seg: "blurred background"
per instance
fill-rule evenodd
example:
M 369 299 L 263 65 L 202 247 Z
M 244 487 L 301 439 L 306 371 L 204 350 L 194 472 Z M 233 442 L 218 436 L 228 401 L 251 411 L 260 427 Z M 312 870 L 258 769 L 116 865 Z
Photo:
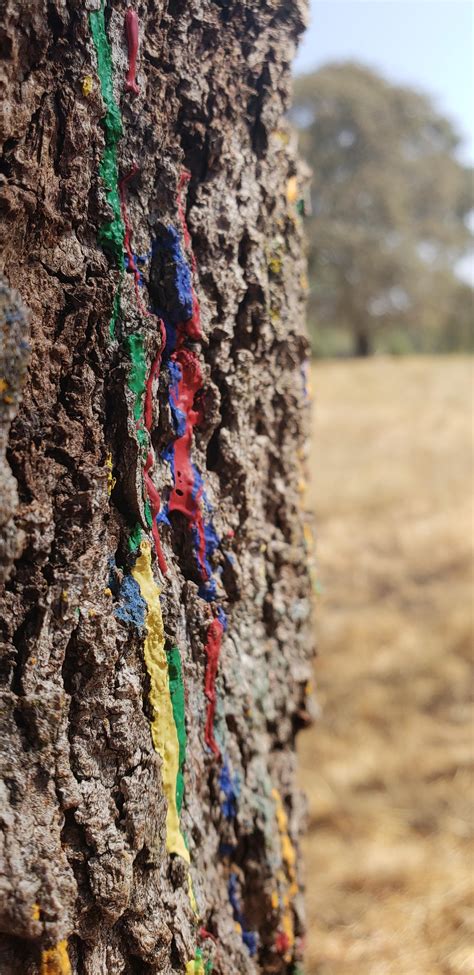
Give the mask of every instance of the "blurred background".
M 312 0 L 310 25 L 296 61 L 292 120 L 299 133 L 300 150 L 313 174 L 300 208 L 305 213 L 308 244 L 309 329 L 314 357 L 311 484 L 306 498 L 316 521 L 316 626 L 319 655 L 314 666 L 319 719 L 300 739 L 301 783 L 308 795 L 308 833 L 304 845 L 309 929 L 305 975 L 461 975 L 474 972 L 473 713 L 471 709 L 473 644 L 473 383 L 472 352 L 474 267 L 472 258 L 474 125 L 473 118 L 473 5 L 463 0 Z

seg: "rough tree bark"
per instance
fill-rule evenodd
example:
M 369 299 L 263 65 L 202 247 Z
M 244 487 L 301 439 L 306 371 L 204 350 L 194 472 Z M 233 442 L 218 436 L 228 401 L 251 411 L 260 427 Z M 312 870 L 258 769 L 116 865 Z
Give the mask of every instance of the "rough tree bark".
M 0 966 L 1 975 L 211 972 L 229 975 L 294 972 L 301 952 L 302 910 L 296 853 L 301 805 L 295 785 L 294 735 L 307 716 L 311 649 L 308 586 L 301 495 L 306 400 L 298 168 L 284 118 L 288 97 L 289 65 L 306 14 L 301 0 L 142 0 L 129 9 L 122 0 L 4 0 L 2 22 L 2 289 L 1 417 L 2 739 Z

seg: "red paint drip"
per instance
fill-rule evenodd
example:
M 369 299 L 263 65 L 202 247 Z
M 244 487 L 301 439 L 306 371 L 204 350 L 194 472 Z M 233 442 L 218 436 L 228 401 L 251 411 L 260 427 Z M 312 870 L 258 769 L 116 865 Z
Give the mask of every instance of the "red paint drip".
M 275 947 L 278 953 L 285 954 L 289 950 L 290 946 L 290 942 L 287 934 L 283 932 L 279 931 L 276 936 L 275 941 Z
M 172 357 L 181 367 L 181 377 L 178 384 L 178 393 L 174 405 L 185 415 L 185 429 L 183 435 L 175 441 L 174 451 L 175 483 L 170 496 L 169 511 L 176 510 L 184 514 L 190 521 L 194 522 L 199 512 L 200 491 L 194 493 L 194 483 L 195 477 L 191 462 L 191 446 L 194 427 L 200 418 L 200 412 L 194 408 L 194 399 L 195 395 L 202 385 L 202 375 L 199 362 L 194 352 L 185 348 L 178 348 Z
M 125 81 L 125 89 L 135 94 L 139 94 L 139 88 L 136 79 L 136 64 L 138 48 L 139 34 L 139 23 L 137 14 L 132 8 L 128 8 L 125 14 L 125 27 L 127 39 L 129 65 L 127 75 Z
M 152 518 L 152 531 L 159 567 L 163 574 L 166 574 L 168 570 L 167 565 L 162 548 L 156 518 L 160 511 L 161 503 L 160 495 L 153 482 L 149 472 L 153 465 L 153 453 L 149 451 L 146 461 L 143 473 L 144 482 L 146 493 L 150 503 Z
M 152 422 L 152 408 L 153 382 L 155 377 L 159 377 L 161 367 L 162 357 L 166 342 L 166 330 L 162 320 L 158 318 L 161 335 L 161 346 L 152 364 L 146 385 L 144 414 L 145 426 L 148 432 L 151 432 Z
M 198 560 L 203 579 L 208 579 L 208 574 L 205 567 L 205 537 L 201 503 L 202 488 L 195 488 L 195 474 L 191 460 L 191 449 L 194 427 L 201 419 L 200 411 L 194 407 L 195 396 L 202 385 L 202 373 L 198 359 L 193 351 L 181 346 L 184 339 L 183 333 L 178 331 L 178 347 L 172 357 L 181 367 L 181 378 L 178 384 L 178 394 L 174 404 L 185 415 L 185 429 L 183 435 L 176 440 L 174 446 L 174 472 L 175 480 L 168 504 L 169 511 L 180 511 L 196 529 L 199 541 L 198 548 Z
M 172 356 L 173 361 L 179 364 L 181 371 L 181 378 L 178 384 L 178 393 L 173 404 L 185 415 L 185 431 L 174 443 L 174 486 L 171 492 L 168 504 L 169 511 L 180 511 L 196 529 L 198 537 L 198 560 L 203 578 L 207 580 L 208 574 L 205 568 L 205 541 L 204 524 L 201 509 L 202 488 L 195 488 L 195 474 L 191 460 L 191 451 L 194 428 L 201 418 L 201 414 L 194 404 L 196 394 L 202 387 L 202 372 L 197 356 L 193 351 L 185 347 L 185 339 L 198 340 L 202 338 L 199 303 L 193 288 L 193 313 L 190 319 L 177 324 L 177 344 Z M 193 273 L 196 268 L 191 248 L 191 238 L 187 227 L 182 200 L 182 192 L 190 178 L 190 173 L 183 169 L 178 184 L 177 206 L 185 244 L 192 257 Z
M 150 471 L 153 465 L 153 454 L 149 450 L 143 473 L 145 491 L 150 503 L 152 518 L 152 531 L 156 553 L 160 569 L 164 575 L 168 569 L 164 555 L 156 519 L 161 509 L 161 500 L 160 495 L 154 484 L 150 475 Z M 155 377 L 159 375 L 164 347 L 166 342 L 166 331 L 163 321 L 159 319 L 161 335 L 161 346 L 152 364 L 146 385 L 144 415 L 146 429 L 150 433 L 152 425 L 152 388 Z
M 199 931 L 199 935 L 202 940 L 210 939 L 211 940 L 212 940 L 216 945 L 218 940 L 216 936 L 203 927 L 201 927 Z
M 200 316 L 200 307 L 193 287 L 192 289 L 193 305 L 193 312 L 192 317 L 177 325 L 177 351 L 182 347 L 186 338 L 188 338 L 194 341 L 199 341 L 203 338 L 202 334 Z
M 223 626 L 219 619 L 214 619 L 210 624 L 207 633 L 207 638 L 205 648 L 207 660 L 205 679 L 205 692 L 208 702 L 205 729 L 205 741 L 208 746 L 216 757 L 220 758 L 220 750 L 214 736 L 214 721 L 217 697 L 215 685 L 221 648 L 223 631 Z
M 181 366 L 181 376 L 174 405 L 181 410 L 185 418 L 185 429 L 183 435 L 175 441 L 174 452 L 175 484 L 170 496 L 169 511 L 176 510 L 184 514 L 193 525 L 198 535 L 198 558 L 203 578 L 208 579 L 208 573 L 205 567 L 205 541 L 204 524 L 200 505 L 202 489 L 195 487 L 195 475 L 191 461 L 191 449 L 194 427 L 201 419 L 200 410 L 195 408 L 195 396 L 202 387 L 202 374 L 199 362 L 194 352 L 184 347 L 185 339 L 198 340 L 202 339 L 199 302 L 192 286 L 193 312 L 190 319 L 178 325 L 176 350 L 171 357 Z M 208 626 L 205 648 L 206 657 L 205 694 L 208 702 L 205 726 L 205 741 L 215 757 L 220 758 L 220 751 L 214 736 L 214 722 L 217 699 L 216 680 L 224 628 L 220 619 L 216 618 Z M 183 169 L 179 178 L 177 194 L 177 206 L 185 247 L 190 255 L 192 274 L 196 273 L 196 263 L 192 248 L 191 236 L 187 225 L 183 197 L 184 192 L 191 177 L 189 172 Z M 212 937 L 205 929 L 201 929 L 201 936 Z

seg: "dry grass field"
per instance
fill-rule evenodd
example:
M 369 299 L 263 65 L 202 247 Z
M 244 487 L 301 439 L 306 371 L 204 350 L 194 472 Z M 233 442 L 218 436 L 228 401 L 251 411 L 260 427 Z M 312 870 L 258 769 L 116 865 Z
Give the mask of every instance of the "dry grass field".
M 323 591 L 317 603 L 319 656 L 314 670 L 321 715 L 316 725 L 301 737 L 301 781 L 309 797 L 308 834 L 304 847 L 309 928 L 306 975 L 462 975 L 474 972 L 473 903 L 473 794 L 469 766 L 473 756 L 473 727 L 470 707 L 473 617 L 472 590 L 472 363 L 461 357 L 319 363 L 314 370 L 314 435 L 311 498 L 317 521 L 317 569 Z

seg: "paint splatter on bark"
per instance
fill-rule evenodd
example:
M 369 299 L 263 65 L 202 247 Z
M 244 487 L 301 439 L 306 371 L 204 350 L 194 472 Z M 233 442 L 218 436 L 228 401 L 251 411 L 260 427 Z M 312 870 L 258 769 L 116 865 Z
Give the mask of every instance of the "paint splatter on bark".
M 31 310 L 31 364 L 8 436 L 7 457 L 18 494 L 9 519 L 21 544 L 10 553 L 10 576 L 1 601 L 6 655 L 1 671 L 4 739 L 6 898 L 0 905 L 0 960 L 13 975 L 40 971 L 42 953 L 65 950 L 73 975 L 118 975 L 131 968 L 239 975 L 286 975 L 294 970 L 303 931 L 301 895 L 291 872 L 272 788 L 281 794 L 288 838 L 297 850 L 300 804 L 294 781 L 294 734 L 306 719 L 310 652 L 308 578 L 305 564 L 298 455 L 306 406 L 303 368 L 301 222 L 293 197 L 301 182 L 285 122 L 291 53 L 304 16 L 297 0 L 280 11 L 269 1 L 185 6 L 178 17 L 147 2 L 133 8 L 50 0 L 46 19 L 31 5 L 10 4 L 5 17 L 8 136 L 4 146 L 2 246 L 10 280 Z

